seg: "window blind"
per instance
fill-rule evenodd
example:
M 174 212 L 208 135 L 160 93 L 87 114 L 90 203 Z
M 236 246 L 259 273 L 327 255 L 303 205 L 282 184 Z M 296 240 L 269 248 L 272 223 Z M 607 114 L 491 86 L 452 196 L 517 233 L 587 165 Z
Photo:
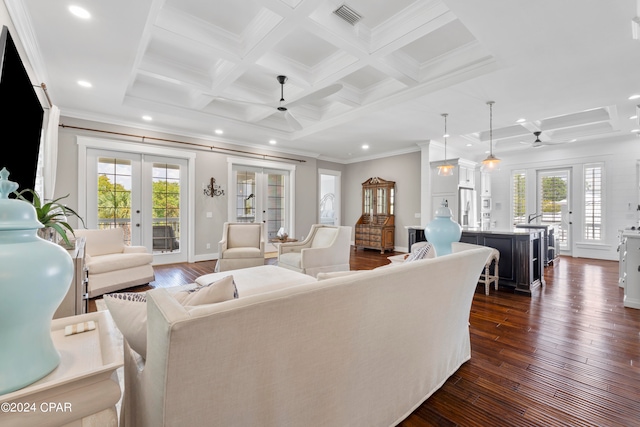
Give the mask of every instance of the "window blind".
M 514 171 L 512 174 L 512 212 L 513 224 L 522 223 L 527 222 L 526 205 L 526 175 L 524 171 Z

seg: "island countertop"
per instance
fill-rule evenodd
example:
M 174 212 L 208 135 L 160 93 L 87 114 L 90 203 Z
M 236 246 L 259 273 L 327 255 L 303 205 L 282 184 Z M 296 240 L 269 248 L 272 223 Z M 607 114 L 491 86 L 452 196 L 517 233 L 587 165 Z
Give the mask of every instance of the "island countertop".
M 543 230 L 534 228 L 516 228 L 516 227 L 509 229 L 498 229 L 484 230 L 479 227 L 462 227 L 462 233 L 468 232 L 470 233 L 485 234 L 508 235 L 528 235 L 534 233 L 539 233 Z M 424 230 L 426 226 L 415 225 L 410 226 L 405 226 L 406 229 L 420 230 Z

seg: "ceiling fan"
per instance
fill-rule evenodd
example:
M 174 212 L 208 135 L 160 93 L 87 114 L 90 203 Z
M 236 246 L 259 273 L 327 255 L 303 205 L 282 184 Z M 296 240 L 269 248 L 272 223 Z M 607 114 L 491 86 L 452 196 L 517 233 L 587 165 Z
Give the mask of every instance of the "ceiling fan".
M 536 131 L 532 133 L 534 134 L 536 138 L 534 142 L 521 141 L 521 143 L 531 145 L 532 148 L 539 148 L 544 146 L 555 145 L 563 144 L 569 141 L 544 141 L 540 140 L 540 135 L 543 133 L 540 131 Z
M 337 92 L 342 89 L 343 85 L 338 83 L 331 85 L 305 96 L 287 104 L 284 98 L 284 85 L 288 79 L 288 77 L 283 75 L 278 75 L 277 80 L 281 87 L 281 97 L 276 108 L 277 111 L 283 113 L 285 119 L 292 128 L 296 130 L 301 130 L 304 128 L 301 124 L 294 116 L 288 108 L 292 106 L 311 102 L 325 98 Z M 237 100 L 231 99 L 227 99 L 229 101 L 272 108 L 272 105 Z M 227 98 L 219 98 L 220 99 L 225 99 Z

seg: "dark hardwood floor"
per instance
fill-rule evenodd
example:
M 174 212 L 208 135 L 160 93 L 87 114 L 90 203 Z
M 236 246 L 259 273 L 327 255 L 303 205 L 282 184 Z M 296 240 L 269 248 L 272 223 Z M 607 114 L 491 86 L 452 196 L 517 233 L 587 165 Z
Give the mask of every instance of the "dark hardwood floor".
M 449 426 L 640 426 L 640 311 L 623 307 L 623 290 L 617 286 L 618 262 L 561 257 L 556 264 L 545 269 L 546 286 L 531 297 L 515 294 L 505 289 L 485 295 L 483 285 L 476 290 L 470 315 L 472 356 L 443 386 L 401 423 L 401 427 Z M 216 261 L 156 266 L 156 278 L 151 287 L 172 286 L 193 282 L 196 277 L 213 271 Z M 351 270 L 370 269 L 387 263 L 387 256 L 371 250 L 352 251 Z M 95 302 L 90 301 L 90 311 L 95 310 Z M 131 290 L 142 291 L 149 287 L 139 287 Z

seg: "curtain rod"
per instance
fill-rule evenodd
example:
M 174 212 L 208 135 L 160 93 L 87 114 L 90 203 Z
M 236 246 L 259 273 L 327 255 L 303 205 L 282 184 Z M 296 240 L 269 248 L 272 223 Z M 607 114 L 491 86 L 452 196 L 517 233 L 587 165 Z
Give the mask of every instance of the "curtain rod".
M 265 158 L 274 158 L 284 160 L 296 161 L 302 163 L 307 161 L 305 160 L 285 157 L 273 155 L 256 153 L 242 150 L 211 146 L 203 144 L 194 143 L 175 140 L 162 138 L 143 136 L 112 131 L 111 131 L 66 125 L 61 123 L 58 127 L 102 133 L 103 133 L 136 138 L 140 138 L 143 143 L 145 139 L 152 140 L 182 144 L 212 150 L 225 151 Z
M 48 93 L 48 91 L 45 83 L 41 83 L 40 85 L 31 85 L 34 87 L 38 87 L 42 89 L 46 97 L 49 107 L 53 107 L 53 104 Z

